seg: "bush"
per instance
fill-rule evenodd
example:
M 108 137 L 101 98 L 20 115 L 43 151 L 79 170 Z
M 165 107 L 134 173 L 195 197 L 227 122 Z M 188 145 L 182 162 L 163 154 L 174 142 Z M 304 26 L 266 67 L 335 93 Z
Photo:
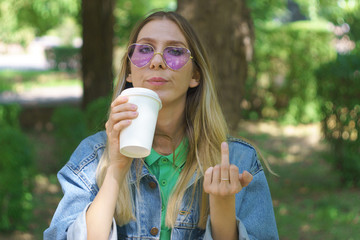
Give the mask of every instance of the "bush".
M 47 48 L 45 51 L 46 58 L 51 67 L 56 70 L 75 70 L 79 69 L 81 56 L 79 48 L 71 47 L 53 47 L 51 48 Z
M 84 112 L 78 108 L 65 106 L 55 109 L 51 120 L 53 124 L 56 143 L 56 152 L 59 159 L 57 167 L 59 169 L 66 163 L 73 152 L 78 145 L 84 138 L 97 132 L 105 129 L 105 123 L 107 120 L 107 113 L 111 99 L 108 97 L 102 97 L 90 103 Z
M 58 168 L 60 169 L 69 159 L 69 158 L 79 143 L 86 137 L 87 133 L 86 127 L 86 123 L 84 115 L 80 109 L 73 107 L 64 106 L 64 107 L 57 108 L 54 112 L 51 120 L 53 124 L 56 143 L 56 147 L 55 151 L 58 158 Z
M 14 128 L 19 128 L 19 122 L 18 117 L 21 110 L 21 109 L 20 105 L 16 104 L 7 104 L 5 105 L 0 105 L 0 128 L 7 126 L 10 126 Z
M 88 105 L 85 111 L 87 126 L 88 134 L 90 135 L 105 129 L 105 124 L 107 120 L 108 112 L 111 101 L 111 97 L 102 97 L 95 100 Z
M 354 185 L 360 186 L 360 130 L 360 62 L 359 51 L 350 54 L 346 55 L 339 55 L 336 60 L 322 66 L 317 73 L 319 84 L 319 96 L 323 103 L 321 107 L 321 111 L 323 115 L 322 128 L 325 138 L 330 144 L 333 157 L 329 159 L 335 168 L 340 171 L 341 176 L 344 183 Z
M 5 231 L 25 228 L 32 214 L 33 205 L 32 198 L 32 194 L 34 171 L 34 154 L 33 147 L 25 135 L 18 129 L 4 125 L 0 127 L 0 144 L 1 148 L 0 155 L 0 231 Z
M 246 84 L 247 95 L 242 105 L 246 119 L 252 116 L 268 119 L 279 119 L 293 124 L 314 122 L 320 120 L 319 110 L 320 104 L 317 98 L 317 81 L 315 75 L 316 69 L 323 63 L 328 62 L 336 57 L 335 49 L 330 45 L 333 35 L 328 29 L 325 24 L 308 21 L 301 21 L 279 26 L 258 26 L 256 30 L 255 53 L 255 58 L 253 62 L 249 67 L 249 78 Z

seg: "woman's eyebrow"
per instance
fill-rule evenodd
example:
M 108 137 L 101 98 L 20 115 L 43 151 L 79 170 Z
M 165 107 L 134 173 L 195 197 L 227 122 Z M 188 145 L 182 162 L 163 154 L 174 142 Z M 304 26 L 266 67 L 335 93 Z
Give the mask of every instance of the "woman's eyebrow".
M 169 45 L 182 45 L 186 47 L 186 44 L 184 42 L 176 40 L 168 40 L 164 42 L 166 43 L 164 44 Z M 151 38 L 144 37 L 146 38 L 142 38 L 137 41 L 138 42 L 146 42 L 153 43 L 153 44 L 157 42 L 155 39 Z

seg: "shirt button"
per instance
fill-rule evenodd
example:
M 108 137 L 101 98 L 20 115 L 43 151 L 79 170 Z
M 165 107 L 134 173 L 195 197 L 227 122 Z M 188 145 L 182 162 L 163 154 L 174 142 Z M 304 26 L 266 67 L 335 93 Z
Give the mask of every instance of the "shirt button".
M 159 231 L 158 228 L 154 227 L 150 230 L 150 234 L 154 236 L 156 236 L 157 235 Z
M 157 184 L 154 182 L 149 182 L 149 186 L 151 189 L 155 189 Z
M 166 162 L 167 164 L 168 160 L 167 158 L 163 158 L 162 157 L 161 162 L 165 164 Z
M 161 183 L 162 186 L 164 186 L 168 183 L 167 182 L 166 180 L 162 180 Z

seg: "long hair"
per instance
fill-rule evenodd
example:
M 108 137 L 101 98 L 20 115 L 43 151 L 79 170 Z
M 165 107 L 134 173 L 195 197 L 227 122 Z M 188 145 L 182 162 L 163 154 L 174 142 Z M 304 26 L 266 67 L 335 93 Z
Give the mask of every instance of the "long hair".
M 167 12 L 159 11 L 150 15 L 140 22 L 134 29 L 130 37 L 128 45 L 136 42 L 139 33 L 144 26 L 149 22 L 153 20 L 166 19 L 174 22 L 180 29 L 186 40 L 193 57 L 193 61 L 194 71 L 198 71 L 200 78 L 198 87 L 188 89 L 185 110 L 185 135 L 188 139 L 188 154 L 184 167 L 181 171 L 175 187 L 169 199 L 167 208 L 166 219 L 166 226 L 173 228 L 176 220 L 185 191 L 190 180 L 195 176 L 194 189 L 192 194 L 195 195 L 195 189 L 201 190 L 201 198 L 199 206 L 200 210 L 200 216 L 198 224 L 199 228 L 205 228 L 207 218 L 209 211 L 208 195 L 202 189 L 202 181 L 204 173 L 209 167 L 220 163 L 221 157 L 220 147 L 221 142 L 225 141 L 228 131 L 224 117 L 219 104 L 215 89 L 213 76 L 207 55 L 199 39 L 190 24 L 180 15 L 175 12 Z M 123 225 L 135 219 L 132 209 L 132 200 L 128 174 L 121 189 L 117 202 L 115 213 L 115 218 L 118 225 Z M 130 72 L 130 63 L 125 52 L 122 59 L 121 68 L 117 84 L 113 96 L 113 101 L 126 87 L 126 78 Z M 97 182 L 99 187 L 102 185 L 108 164 L 108 148 L 107 146 L 100 160 L 97 171 Z

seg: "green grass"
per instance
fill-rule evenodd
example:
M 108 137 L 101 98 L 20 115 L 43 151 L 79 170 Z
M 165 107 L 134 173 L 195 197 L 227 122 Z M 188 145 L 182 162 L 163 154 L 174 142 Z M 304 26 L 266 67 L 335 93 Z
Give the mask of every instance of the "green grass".
M 5 91 L 12 91 L 27 90 L 33 88 L 46 87 L 69 86 L 81 86 L 81 80 L 79 74 L 75 72 L 67 72 L 50 70 L 46 71 L 35 71 L 2 70 L 0 73 L 0 92 Z
M 303 149 L 300 150 L 298 155 L 292 158 L 295 162 L 287 162 L 286 159 L 290 159 L 288 150 L 292 144 L 298 143 L 295 138 L 290 141 L 288 137 L 282 136 L 274 136 L 260 132 L 250 134 L 244 130 L 239 135 L 251 139 L 261 150 L 266 159 L 272 160 L 272 168 L 280 177 L 267 174 L 269 186 L 272 194 L 274 208 L 280 239 L 285 240 L 311 239 L 316 240 L 320 240 L 324 239 L 333 240 L 341 239 L 346 240 L 351 240 L 360 239 L 360 189 L 343 187 L 340 183 L 340 177 L 329 165 L 324 157 L 323 150 L 313 150 L 302 155 Z M 306 142 L 302 142 L 301 146 L 306 148 Z

